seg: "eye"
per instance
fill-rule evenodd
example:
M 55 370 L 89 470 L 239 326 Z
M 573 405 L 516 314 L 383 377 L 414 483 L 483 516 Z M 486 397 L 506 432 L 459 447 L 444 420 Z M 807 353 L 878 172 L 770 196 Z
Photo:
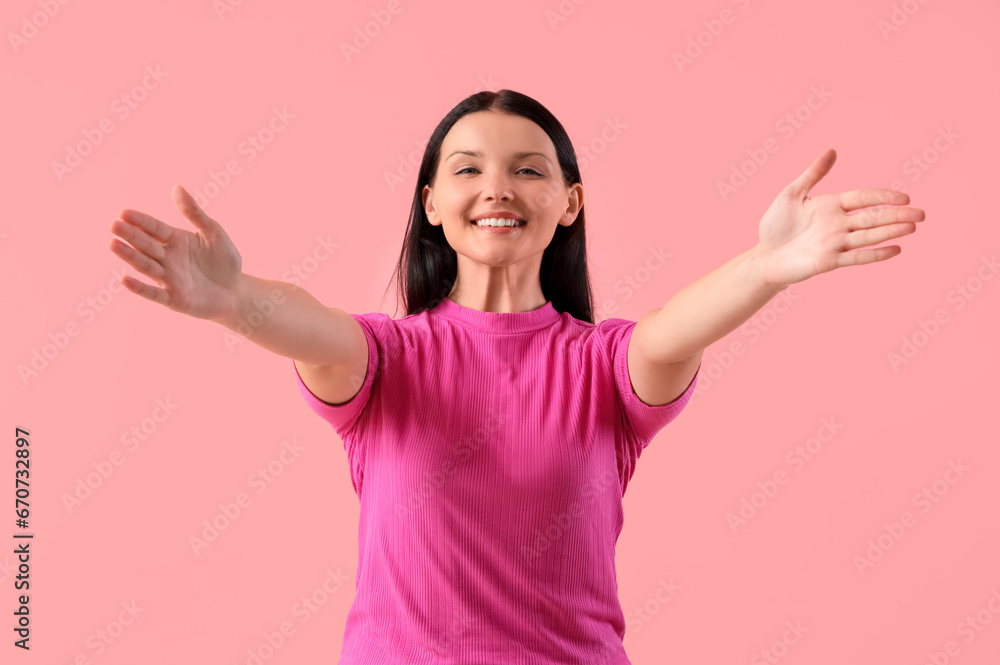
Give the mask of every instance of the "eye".
M 534 169 L 528 167 L 524 167 L 517 172 L 525 171 L 529 171 L 535 175 L 539 176 L 543 175 Z M 475 167 L 466 167 L 457 172 L 456 171 L 456 175 L 462 174 L 467 171 L 472 170 L 476 170 Z

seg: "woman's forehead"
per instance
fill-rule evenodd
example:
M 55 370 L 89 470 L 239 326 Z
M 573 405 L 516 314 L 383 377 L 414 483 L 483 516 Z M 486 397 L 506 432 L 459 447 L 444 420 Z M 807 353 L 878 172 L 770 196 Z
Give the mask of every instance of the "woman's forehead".
M 544 130 L 532 121 L 521 116 L 490 112 L 476 112 L 465 116 L 454 124 L 442 143 L 442 153 L 447 159 L 457 152 L 469 156 L 525 156 L 525 153 L 538 153 L 551 159 L 555 153 L 553 144 Z

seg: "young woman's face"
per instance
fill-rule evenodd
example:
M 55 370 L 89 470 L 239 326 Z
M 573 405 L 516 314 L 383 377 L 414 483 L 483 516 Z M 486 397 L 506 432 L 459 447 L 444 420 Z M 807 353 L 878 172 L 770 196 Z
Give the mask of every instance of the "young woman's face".
M 557 225 L 568 226 L 574 222 L 582 205 L 582 186 L 577 182 L 569 188 L 565 185 L 553 143 L 546 133 L 534 122 L 521 116 L 490 111 L 469 113 L 455 123 L 443 141 L 437 172 L 422 193 L 424 207 L 431 225 L 442 225 L 446 239 L 456 253 L 474 261 L 494 267 L 517 265 L 527 268 L 540 263 L 542 254 L 554 235 Z M 512 213 L 527 223 L 504 233 L 478 227 L 472 220 L 478 216 L 499 211 Z

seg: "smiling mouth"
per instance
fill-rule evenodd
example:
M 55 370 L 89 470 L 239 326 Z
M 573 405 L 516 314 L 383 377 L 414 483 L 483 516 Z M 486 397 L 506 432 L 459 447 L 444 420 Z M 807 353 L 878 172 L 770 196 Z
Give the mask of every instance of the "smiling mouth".
M 524 226 L 527 222 L 524 220 L 515 220 L 517 223 L 510 223 L 511 220 L 503 218 L 486 218 L 482 220 L 471 220 L 472 224 L 478 227 L 503 228 L 514 228 Z

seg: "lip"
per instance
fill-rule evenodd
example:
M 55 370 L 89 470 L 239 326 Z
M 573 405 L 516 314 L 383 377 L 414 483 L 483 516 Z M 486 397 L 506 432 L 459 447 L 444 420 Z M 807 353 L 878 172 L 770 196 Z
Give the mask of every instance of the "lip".
M 473 225 L 477 230 L 492 234 L 518 234 L 522 232 L 524 225 L 512 227 L 506 227 L 500 226 L 496 227 L 490 226 L 479 226 L 473 223 Z

